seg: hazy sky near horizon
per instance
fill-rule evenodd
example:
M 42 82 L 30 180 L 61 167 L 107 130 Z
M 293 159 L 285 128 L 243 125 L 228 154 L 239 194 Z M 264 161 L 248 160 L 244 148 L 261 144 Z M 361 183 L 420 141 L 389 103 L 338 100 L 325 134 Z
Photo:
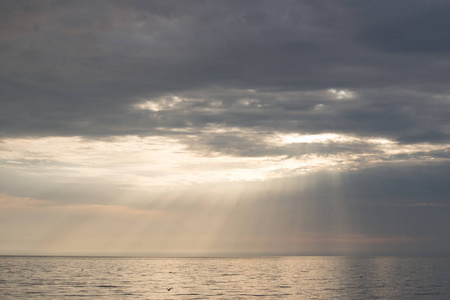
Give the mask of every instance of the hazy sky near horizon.
M 1 1 L 0 19 L 0 254 L 197 255 L 268 254 L 449 254 L 450 244 L 450 3 L 446 1 L 139 1 Z

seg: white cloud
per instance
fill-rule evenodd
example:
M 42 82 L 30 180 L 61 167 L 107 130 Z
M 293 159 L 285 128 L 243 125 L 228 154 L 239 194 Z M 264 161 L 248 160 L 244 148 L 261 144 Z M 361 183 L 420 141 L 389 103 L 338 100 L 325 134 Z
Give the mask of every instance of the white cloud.
M 278 135 L 278 140 L 281 144 L 304 143 L 315 143 L 336 142 L 354 142 L 360 140 L 357 138 L 352 136 L 329 133 L 318 134 L 308 135 L 304 135 L 295 133 L 293 134 L 284 134 Z
M 181 98 L 177 96 L 168 96 L 164 97 L 150 100 L 146 100 L 146 101 L 138 103 L 134 105 L 135 107 L 141 110 L 148 110 L 156 112 L 166 110 L 177 108 L 178 105 L 184 102 L 192 102 L 193 100 L 194 99 Z
M 314 110 L 320 110 L 324 108 L 324 105 L 322 104 L 318 104 L 314 106 Z
M 328 89 L 328 93 L 329 93 L 336 99 L 340 100 L 347 99 L 351 99 L 355 98 L 356 94 L 355 92 L 345 89 L 346 90 Z

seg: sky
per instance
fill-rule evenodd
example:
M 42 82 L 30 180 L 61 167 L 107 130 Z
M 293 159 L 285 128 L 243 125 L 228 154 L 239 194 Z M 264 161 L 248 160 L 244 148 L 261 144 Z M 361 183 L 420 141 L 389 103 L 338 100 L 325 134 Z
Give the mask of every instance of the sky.
M 141 0 L 119 1 L 2 1 L 0 18 L 0 255 L 137 255 L 162 256 L 279 255 L 440 255 L 450 253 L 450 3 L 446 1 L 385 0 L 353 1 L 232 1 L 153 1 Z

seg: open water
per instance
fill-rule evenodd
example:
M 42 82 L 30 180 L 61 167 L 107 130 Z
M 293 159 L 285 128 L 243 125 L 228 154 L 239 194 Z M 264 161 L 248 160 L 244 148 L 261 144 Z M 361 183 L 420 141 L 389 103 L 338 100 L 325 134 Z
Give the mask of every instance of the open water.
M 91 257 L 14 257 L 2 256 L 0 260 L 0 299 L 190 299 L 250 299 L 254 298 L 279 299 L 450 299 L 450 257 L 274 257 L 252 258 L 145 258 Z

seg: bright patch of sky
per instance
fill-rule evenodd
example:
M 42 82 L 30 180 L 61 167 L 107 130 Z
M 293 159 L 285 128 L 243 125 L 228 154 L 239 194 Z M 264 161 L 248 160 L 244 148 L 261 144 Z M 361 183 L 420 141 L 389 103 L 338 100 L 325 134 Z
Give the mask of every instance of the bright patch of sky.
M 392 163 L 407 159 L 410 163 L 435 159 L 432 155 L 426 156 L 429 152 L 447 149 L 450 145 L 432 145 L 428 144 L 402 145 L 386 139 L 374 138 L 369 139 L 332 133 L 309 135 L 275 133 L 264 137 L 262 142 L 276 147 L 313 145 L 334 143 L 347 144 L 363 143 L 375 147 L 369 151 L 357 153 L 308 153 L 295 157 L 284 155 L 274 155 L 254 157 L 234 156 L 221 153 L 204 153 L 190 149 L 176 138 L 160 137 L 140 137 L 134 136 L 116 137 L 103 140 L 92 140 L 79 137 L 66 137 L 5 139 L 0 145 L 1 164 L 4 168 L 13 169 L 25 174 L 60 176 L 59 180 L 78 177 L 86 179 L 94 177 L 120 184 L 125 184 L 137 187 L 156 187 L 199 184 L 211 182 L 224 182 L 257 181 L 285 177 L 322 170 L 343 170 L 363 168 L 380 162 Z M 228 132 L 224 129 L 215 129 L 215 133 Z M 405 157 L 392 157 L 399 154 L 408 155 Z M 247 132 L 248 135 L 259 135 L 255 132 Z M 419 152 L 420 156 L 412 156 Z

